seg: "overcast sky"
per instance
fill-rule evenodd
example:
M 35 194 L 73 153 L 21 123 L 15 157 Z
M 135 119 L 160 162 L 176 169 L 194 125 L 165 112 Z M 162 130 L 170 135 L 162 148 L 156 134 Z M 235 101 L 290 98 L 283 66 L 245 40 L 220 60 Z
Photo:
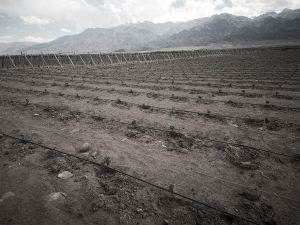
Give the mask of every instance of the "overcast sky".
M 77 33 L 91 27 L 110 27 L 123 24 L 147 21 L 151 21 L 156 23 L 170 21 L 184 21 L 214 15 L 212 14 L 228 13 L 252 17 L 271 11 L 278 11 L 287 8 L 293 9 L 300 8 L 300 0 L 0 0 L 0 42 L 19 41 L 39 41 L 39 42 L 51 40 L 59 36 Z

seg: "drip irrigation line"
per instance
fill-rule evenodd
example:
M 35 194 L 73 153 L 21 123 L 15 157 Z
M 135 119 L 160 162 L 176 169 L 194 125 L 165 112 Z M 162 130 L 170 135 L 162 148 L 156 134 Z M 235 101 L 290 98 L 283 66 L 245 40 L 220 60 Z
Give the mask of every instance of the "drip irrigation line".
M 264 106 L 272 108 L 272 106 L 277 107 L 279 107 L 279 109 L 300 111 L 300 108 L 296 107 L 280 106 L 264 104 L 248 103 L 243 103 L 246 104 L 260 107 L 264 107 Z M 77 87 L 80 87 L 80 85 L 76 85 L 76 83 L 81 83 L 80 80 L 74 80 L 68 79 L 66 80 L 57 80 L 57 82 L 65 82 L 69 81 L 75 83 L 75 84 L 71 86 Z M 211 99 L 203 99 L 203 100 L 207 100 L 213 102 L 219 102 L 228 103 L 228 101 Z M 224 93 L 235 95 L 238 94 L 244 95 L 242 93 L 234 92 L 230 92 L 226 91 L 228 92 L 221 92 L 221 94 Z M 12 78 L 4 77 L 5 80 L 9 79 L 13 81 L 21 82 L 25 81 L 20 79 L 18 80 Z M 50 79 L 39 78 L 37 77 L 33 77 L 30 79 L 42 79 L 48 81 L 52 80 Z M 139 88 L 139 84 L 138 81 L 135 85 L 133 82 L 133 88 Z M 136 91 L 136 93 L 139 93 L 146 94 L 150 92 L 146 92 Z M 198 100 L 202 100 L 201 99 L 191 97 L 187 97 L 190 99 Z M 107 82 L 103 81 L 97 83 L 101 85 L 106 83 Z M 114 83 L 111 85 L 117 85 L 122 86 L 122 84 L 118 83 Z M 41 81 L 36 81 L 39 82 L 46 84 L 44 85 L 51 84 Z M 105 91 L 109 90 L 109 88 L 105 89 L 101 87 L 101 90 Z M 83 81 L 85 82 L 95 84 L 90 80 L 88 81 Z M 88 86 L 82 86 L 88 88 L 92 90 L 92 87 Z M 162 86 L 165 88 L 170 88 L 173 86 Z M 125 84 L 126 87 L 130 88 L 130 84 Z M 209 92 L 202 92 L 198 94 L 206 94 Z M 185 90 L 189 91 L 187 90 L 193 91 L 193 89 L 182 89 Z M 30 81 L 26 81 L 24 82 L 31 83 L 31 81 Z M 218 89 L 218 87 L 214 87 L 212 88 Z M 218 93 L 218 91 L 216 91 L 212 93 Z M 254 89 L 259 91 L 261 89 Z M 178 85 L 183 85 L 181 84 L 175 84 Z M 58 85 L 61 86 L 63 85 Z M 152 86 L 147 86 L 150 87 Z M 256 94 L 258 93 L 253 93 Z
M 180 113 L 194 114 L 199 116 L 203 116 L 207 118 L 211 118 L 222 119 L 222 118 L 226 119 L 232 119 L 247 120 L 251 119 L 256 120 L 256 119 L 248 117 L 233 116 L 227 115 L 214 114 L 210 113 L 198 112 L 190 110 L 177 109 L 167 108 L 156 106 L 146 105 L 130 102 L 119 100 L 122 102 L 124 102 L 129 105 L 135 106 L 141 108 L 144 106 L 163 111 L 167 111 L 171 113 L 177 112 Z M 109 102 L 113 102 L 117 101 L 113 99 L 95 97 L 91 96 L 78 96 L 71 94 L 62 94 L 65 96 L 71 97 L 76 98 L 74 97 L 89 99 L 93 99 L 97 98 L 100 101 Z M 21 91 L 28 92 L 32 92 L 29 90 L 12 87 L 0 86 L 7 89 L 23 90 Z M 57 93 L 47 91 L 47 92 L 42 91 L 38 90 L 33 90 L 33 92 L 36 92 L 49 94 L 58 95 Z M 261 118 L 260 121 L 264 121 Z M 300 108 L 295 108 L 298 109 Z
M 219 84 L 213 84 L 210 86 L 205 83 L 199 83 L 199 85 L 195 85 L 194 87 L 206 87 L 218 89 L 229 88 L 235 88 L 262 91 L 274 90 L 275 89 L 279 87 L 270 86 L 266 86 L 270 89 L 259 88 L 251 86 L 243 86 L 238 84 L 234 84 L 232 87 L 227 85 L 216 86 L 214 86 Z M 139 79 L 125 78 L 125 80 L 125 81 L 134 83 L 135 82 L 137 84 L 141 83 L 152 84 L 157 84 L 156 79 L 151 80 Z M 187 85 L 192 82 L 194 82 L 194 80 L 185 79 L 187 83 L 175 83 L 169 82 L 161 83 L 161 85 L 169 85 L 174 86 L 183 85 Z M 115 81 L 124 80 L 124 79 L 111 77 L 105 77 L 97 76 L 97 78 L 101 78 L 103 81 L 98 83 L 104 83 L 108 82 L 104 80 L 111 80 Z M 78 77 L 73 77 L 79 80 L 76 81 L 83 81 L 78 79 L 88 79 L 90 80 L 85 80 L 85 82 L 93 83 L 91 79 L 96 79 L 95 76 L 90 75 L 92 76 Z M 56 75 L 54 76 L 58 79 L 66 79 L 63 81 L 74 81 L 70 79 L 69 78 L 62 75 Z M 40 79 L 44 79 L 42 78 L 36 77 L 40 75 L 45 76 L 41 73 L 35 73 L 33 77 L 31 78 Z M 280 90 L 285 91 L 297 92 L 298 91 L 294 88 L 293 90 L 289 90 L 282 88 L 280 88 Z M 21 77 L 23 76 L 21 75 L 17 75 Z M 111 83 L 114 84 L 119 84 L 117 83 Z M 203 81 L 199 80 L 201 81 L 199 82 L 205 82 Z M 52 77 L 52 73 L 50 76 Z M 46 79 L 44 80 L 48 80 L 50 79 Z M 198 80 L 195 81 L 198 82 Z M 208 82 L 210 81 L 205 81 Z
M 224 214 L 237 219 L 240 220 L 245 221 L 252 224 L 259 225 L 259 223 L 254 221 L 229 212 L 223 210 L 216 207 L 184 195 L 170 190 L 161 186 L 155 184 L 138 177 L 134 176 L 122 171 L 94 161 L 80 156 L 69 153 L 67 153 L 61 150 L 54 148 L 49 147 L 43 144 L 39 144 L 29 140 L 23 139 L 25 138 L 20 138 L 1 132 L 2 135 L 9 138 L 17 140 L 24 143 L 32 144 L 39 147 L 52 151 L 62 154 L 63 156 L 67 156 L 79 159 L 79 160 L 88 162 L 89 163 L 100 167 L 104 167 L 110 170 L 123 175 L 131 178 L 135 180 L 139 181 L 148 185 L 169 193 L 173 195 L 178 196 L 182 198 L 211 209 L 219 212 L 220 213 Z
M 241 103 L 241 104 L 246 105 L 253 107 L 264 107 L 264 109 L 272 109 L 285 110 L 289 110 L 299 112 L 300 108 L 297 107 L 281 106 L 269 104 L 261 104 L 248 102 Z M 196 100 L 196 102 L 201 104 L 201 101 L 205 102 L 206 101 L 210 102 L 211 103 L 225 103 L 240 104 L 240 103 L 241 102 L 236 102 L 229 100 L 206 99 L 199 98 L 183 96 L 179 96 L 177 97 L 185 97 L 192 100 Z M 151 94 L 151 92 L 143 91 L 133 91 L 133 93 L 146 94 Z M 76 83 L 73 85 L 76 89 L 77 88 L 82 86 L 76 84 L 81 82 L 72 80 L 69 81 Z M 89 88 L 91 92 L 96 87 L 87 86 L 83 86 L 81 87 L 88 88 Z M 104 91 L 110 91 L 110 88 L 99 88 L 99 90 Z M 127 93 L 131 90 L 113 90 L 117 92 L 119 91 L 122 92 L 122 91 Z M 176 98 L 177 96 L 170 96 L 164 95 L 165 98 Z M 194 113 L 198 113 L 194 111 L 189 111 L 187 112 Z M 126 87 L 130 88 L 131 87 L 127 84 L 126 83 Z M 49 83 L 43 82 L 45 86 Z M 208 94 L 208 92 L 204 92 L 206 93 L 199 93 L 202 94 Z M 136 86 L 134 85 L 139 85 L 139 83 L 135 84 L 132 85 Z M 57 82 L 65 82 L 60 80 Z M 103 82 L 99 84 L 105 84 L 105 82 Z M 61 84 L 57 86 L 63 86 L 63 84 Z M 18 80 L 19 83 L 23 80 Z M 89 83 L 94 83 L 91 81 L 89 81 Z M 13 78 L 12 81 L 16 81 Z M 29 83 L 31 82 L 29 81 L 25 81 Z M 33 78 L 36 79 L 41 79 L 39 78 Z M 118 86 L 118 83 L 113 84 L 113 85 L 117 84 Z
M 137 77 L 139 78 L 134 80 L 131 78 L 131 79 L 126 77 L 131 77 L 133 76 L 129 76 L 129 73 L 124 73 L 126 74 L 122 76 L 117 78 L 116 77 L 106 76 L 102 75 L 104 74 L 90 75 L 92 73 L 85 73 L 87 74 L 82 73 L 78 74 L 78 70 L 76 78 L 74 75 L 74 78 L 89 79 L 93 78 L 94 79 L 95 77 L 100 78 L 104 80 L 124 80 L 120 78 L 123 77 L 128 81 L 142 81 L 146 79 L 148 77 Z M 233 78 L 211 78 L 211 76 L 196 76 L 197 80 L 191 80 L 189 79 L 194 77 L 180 78 L 179 76 L 174 80 L 179 81 L 185 81 L 185 80 L 190 82 L 194 81 L 201 82 L 220 82 L 220 79 L 226 79 L 223 81 L 228 82 L 236 82 L 229 79 L 235 80 L 239 80 L 237 79 L 241 77 Z M 266 79 L 271 77 L 267 77 L 262 80 L 262 82 L 270 82 L 266 85 L 271 85 L 280 84 L 284 85 L 288 84 L 283 81 L 279 82 L 272 81 L 268 81 L 268 79 Z M 66 78 L 66 76 L 62 74 L 55 74 L 54 76 L 58 78 Z M 34 73 L 30 73 L 37 76 L 43 76 L 45 75 L 41 72 L 37 72 L 37 71 Z M 249 77 L 249 78 L 243 80 L 251 80 L 246 83 L 253 82 L 257 83 L 259 81 L 255 81 Z M 238 87 L 238 85 L 242 86 L 242 83 L 236 83 L 234 87 Z M 174 83 L 178 85 L 184 85 L 189 83 Z M 217 88 L 225 88 L 230 86 L 226 86 L 224 85 L 220 87 L 214 87 Z M 288 80 L 289 82 L 293 77 L 294 76 L 290 76 Z M 287 85 L 293 85 L 296 84 L 292 82 Z M 151 82 L 154 82 L 158 79 L 152 79 Z M 49 70 L 51 77 L 53 77 L 53 74 Z M 252 89 L 253 89 L 253 86 L 246 86 L 248 87 Z M 18 74 L 17 76 L 24 76 L 19 74 Z M 276 78 L 280 80 L 281 77 Z M 300 79 L 294 79 L 297 81 Z M 211 85 L 217 85 L 215 83 Z M 202 84 L 206 84 L 204 83 L 199 83 Z M 65 71 L 66 73 L 69 71 Z M 6 75 L 8 74 L 7 72 Z M 215 86 L 210 86 L 213 87 Z
M 262 152 L 288 158 L 295 158 L 295 155 L 288 155 L 283 153 L 279 153 L 271 151 L 256 147 L 246 145 L 237 143 L 218 140 L 206 137 L 204 136 L 196 135 L 192 138 L 203 140 L 206 140 L 212 142 L 235 146 L 253 150 L 258 152 Z M 174 132 L 181 133 L 181 131 L 175 129 L 171 130 L 164 129 L 153 127 L 138 125 L 137 124 L 133 125 L 133 123 L 116 120 L 111 120 L 111 119 L 100 116 L 102 119 L 102 123 L 104 119 L 109 121 L 107 122 L 114 122 L 128 126 L 130 126 L 134 129 L 136 128 L 140 128 L 148 130 L 152 130 L 161 132 L 165 133 Z M 83 115 L 85 115 L 92 118 L 96 116 L 89 113 L 77 111 L 73 111 Z M 49 107 L 41 105 L 37 103 L 29 103 L 29 105 L 33 105 L 40 108 L 45 109 Z M 10 100 L 6 100 L 9 102 L 14 102 L 21 103 L 20 101 Z M 298 154 L 299 153 L 295 154 L 298 155 Z
M 202 176 L 208 177 L 212 179 L 220 181 L 227 184 L 234 185 L 235 187 L 246 188 L 246 189 L 250 187 L 246 186 L 239 184 L 233 181 L 225 180 L 221 178 L 217 177 L 205 173 L 203 173 L 208 171 L 197 172 L 199 171 L 197 171 L 192 171 L 192 173 L 200 174 Z M 44 130 L 47 132 L 53 133 L 53 134 L 61 136 L 67 139 L 74 139 L 77 141 L 81 142 L 84 141 L 80 138 L 78 138 L 71 136 L 59 133 L 58 133 L 54 131 Z M 276 194 L 275 195 L 276 197 L 287 200 L 293 202 L 300 203 L 296 200 L 294 200 L 287 197 Z M 146 154 L 142 153 L 138 153 L 136 154 L 144 157 L 149 158 L 151 158 L 153 161 L 154 159 L 154 158 Z M 264 190 L 258 190 L 262 193 L 270 195 L 274 195 L 275 194 Z M 189 170 L 188 168 L 182 167 L 175 164 L 170 164 L 174 166 L 184 170 Z M 35 129 L 35 127 L 29 126 L 33 129 Z M 8 121 L 13 122 L 12 120 L 8 120 Z M 230 187 L 234 189 L 231 185 Z

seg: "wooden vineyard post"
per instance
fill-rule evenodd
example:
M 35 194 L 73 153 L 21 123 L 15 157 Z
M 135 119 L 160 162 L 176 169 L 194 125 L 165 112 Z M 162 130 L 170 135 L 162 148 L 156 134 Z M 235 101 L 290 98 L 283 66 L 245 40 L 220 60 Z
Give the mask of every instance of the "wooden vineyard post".
M 89 55 L 91 60 L 94 66 L 96 66 L 96 65 L 90 53 Z
M 111 64 L 113 64 L 112 60 L 109 55 L 110 54 L 107 55 L 109 59 Z
M 138 56 L 139 53 L 136 53 L 136 55 L 138 59 L 139 62 L 142 63 L 139 57 Z
M 53 53 L 54 56 L 60 66 L 61 68 L 62 66 L 59 60 L 56 55 L 56 54 Z
M 120 65 L 121 63 L 117 55 L 118 54 L 114 54 L 117 59 L 117 60 Z
M 170 53 L 173 60 L 176 59 L 173 55 L 171 51 Z
M 99 57 L 102 64 L 105 65 L 105 64 L 102 58 L 100 53 L 99 52 Z
M 126 60 L 125 54 L 122 54 L 124 59 L 125 59 L 125 62 L 128 63 L 127 58 Z
M 147 59 L 145 57 L 143 53 L 141 53 L 143 58 L 146 63 L 147 63 Z
M 153 55 L 154 61 L 157 61 L 158 63 L 158 58 L 157 60 L 154 53 Z
M 143 53 L 142 52 L 143 57 L 148 64 L 149 59 L 148 61 L 147 56 L 147 55 Z
M 150 59 L 150 62 L 154 62 L 153 61 L 151 57 L 149 52 L 147 55 Z
M 75 66 L 69 55 L 67 55 L 67 56 L 73 67 L 75 67 Z
M 128 54 L 128 59 L 127 57 L 128 61 L 128 62 L 133 63 L 137 62 L 136 61 L 134 58 L 132 53 L 130 54 Z
M 49 67 L 45 60 L 43 56 L 43 54 L 41 54 L 41 57 L 44 65 L 45 64 L 49 69 Z
M 27 60 L 27 61 L 31 66 L 33 68 L 34 70 L 34 68 L 32 64 L 26 55 L 24 55 L 26 60 Z
M 85 62 L 79 53 L 79 58 L 80 58 L 84 66 L 85 65 L 87 64 Z
M 13 60 L 9 54 L 8 56 L 14 68 L 16 68 L 16 66 Z

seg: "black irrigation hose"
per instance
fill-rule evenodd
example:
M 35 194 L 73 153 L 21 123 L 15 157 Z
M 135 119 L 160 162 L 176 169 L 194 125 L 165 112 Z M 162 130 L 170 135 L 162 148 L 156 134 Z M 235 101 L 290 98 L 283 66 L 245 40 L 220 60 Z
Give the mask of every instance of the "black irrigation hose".
M 191 81 L 210 82 L 219 82 L 220 79 L 223 79 L 221 78 L 211 78 L 211 76 L 201 76 L 203 77 L 196 76 L 197 80 L 190 80 L 190 78 L 180 78 L 180 76 L 178 76 L 177 78 L 176 76 L 176 81 L 183 81 L 187 80 Z M 87 75 L 82 73 L 80 74 L 77 73 L 77 76 L 74 76 L 74 78 L 81 79 L 94 79 L 95 76 L 94 76 L 87 74 Z M 97 74 L 97 78 L 101 77 L 102 79 L 111 80 L 111 79 L 116 80 L 121 80 L 120 77 L 117 78 L 109 76 L 103 76 L 103 74 Z M 59 78 L 66 78 L 66 76 L 61 74 L 55 74 L 55 75 L 50 73 L 50 75 L 46 75 L 46 77 L 49 76 Z M 282 84 L 286 84 L 284 81 L 278 82 L 271 81 L 271 84 L 267 84 L 269 85 Z M 230 82 L 230 79 L 232 80 L 236 80 L 239 78 L 237 77 L 235 78 L 223 78 L 225 81 Z M 134 80 L 126 77 L 130 77 L 129 75 L 125 75 L 122 77 L 125 77 L 127 81 L 134 81 Z M 146 79 L 147 77 L 143 76 L 145 77 L 139 77 L 139 79 L 137 80 L 135 78 L 135 82 L 136 81 L 140 81 Z M 43 74 L 41 73 L 33 73 L 33 75 L 38 76 L 43 76 Z M 247 82 L 247 83 L 251 82 L 255 79 L 247 78 L 247 80 L 252 80 Z M 293 75 L 291 75 L 288 80 L 291 81 L 291 78 L 293 78 Z M 22 75 L 18 74 L 17 76 L 23 77 L 25 75 Z M 269 77 L 267 77 L 262 80 L 268 80 Z M 152 82 L 153 82 L 157 79 L 152 79 L 154 80 L 150 80 Z M 237 83 L 234 85 L 238 85 L 243 83 Z M 184 83 L 175 83 L 178 84 L 186 84 Z M 292 82 L 289 85 L 295 84 Z M 223 87 L 229 87 L 224 85 Z M 267 81 L 262 81 L 265 82 L 269 82 Z M 246 86 L 249 87 L 253 87 L 251 86 Z M 222 88 L 220 87 L 215 87 L 218 88 Z M 149 80 L 148 78 L 147 81 L 150 81 Z M 5 74 L 8 75 L 8 73 Z M 278 79 L 281 77 L 277 78 Z M 231 81 L 234 82 L 236 81 Z
M 0 132 L 3 136 L 20 141 L 24 143 L 28 143 L 48 150 L 57 152 L 63 155 L 76 158 L 80 160 L 85 161 L 91 164 L 109 169 L 115 172 L 134 179 L 151 186 L 161 190 L 172 194 L 178 196 L 182 198 L 206 207 L 212 209 L 221 213 L 237 219 L 240 220 L 245 221 L 252 224 L 259 225 L 259 223 L 251 220 L 231 213 L 220 209 L 197 200 L 186 196 L 182 194 L 174 192 L 168 189 L 155 184 L 140 178 L 134 176 L 127 173 L 114 168 L 108 166 L 104 164 L 101 164 L 92 160 L 79 156 L 69 153 L 64 152 L 64 151 L 49 147 L 45 145 L 36 143 L 32 141 L 21 138 L 15 137 L 5 133 L 1 132 Z
M 235 116 L 223 115 L 214 114 L 199 112 L 189 110 L 173 109 L 155 106 L 148 106 L 151 108 L 166 111 L 186 113 L 195 114 L 201 116 L 212 117 L 217 117 L 233 119 L 241 119 L 239 120 L 251 119 L 251 118 Z M 9 89 L 13 89 L 22 90 L 26 92 L 30 92 L 30 90 L 15 88 L 3 86 L 2 87 Z M 100 98 L 96 97 L 100 100 L 111 102 L 115 102 L 115 100 L 111 99 L 104 98 Z M 142 105 L 137 103 L 127 102 L 129 105 L 133 105 L 139 107 L 144 106 Z M 283 108 L 293 110 L 299 110 L 300 108 L 282 107 Z M 80 96 L 78 97 L 87 98 L 93 98 L 93 96 Z M 71 94 L 63 94 L 70 97 L 77 97 Z M 42 91 L 37 90 L 32 91 L 35 92 L 46 93 Z M 226 103 L 226 101 L 214 100 L 212 101 L 222 102 Z M 48 94 L 58 94 L 51 92 L 46 92 Z M 252 104 L 255 105 L 259 106 L 263 106 L 265 105 L 257 104 Z
M 241 86 L 243 85 L 238 86 L 238 84 L 236 84 L 229 88 L 248 89 L 259 91 L 264 91 L 273 90 L 277 87 L 268 86 L 268 88 L 267 89 L 254 87 L 256 88 L 253 89 L 252 85 L 248 86 Z M 134 82 L 138 85 L 140 80 L 141 81 L 150 85 L 151 84 L 155 84 L 157 83 L 155 79 L 151 80 L 143 81 L 143 79 L 138 80 L 134 79 L 126 78 L 122 80 L 124 80 L 128 82 Z M 193 87 L 210 87 L 218 89 L 226 88 L 230 87 L 228 85 L 214 86 L 219 84 L 213 84 L 210 86 L 205 84 L 200 83 L 200 84 Z M 189 79 L 187 83 L 170 83 L 172 82 L 161 83 L 159 84 L 166 85 L 173 85 L 171 86 L 178 85 L 187 85 L 191 82 L 193 82 L 194 81 Z M 284 88 L 280 88 L 281 91 L 286 91 L 297 92 L 296 88 L 290 88 L 293 90 L 291 90 Z M 115 82 L 122 79 L 116 78 L 118 79 L 116 79 L 112 77 L 105 77 L 105 79 L 110 80 L 115 80 L 112 82 Z M 83 77 L 89 79 L 89 81 L 84 81 L 86 82 L 93 83 L 92 81 L 93 77 L 89 76 L 90 77 Z M 60 75 L 55 75 L 57 79 L 67 78 Z M 42 79 L 38 77 L 36 77 L 40 74 L 35 74 L 38 75 L 36 76 L 31 76 L 33 77 L 31 78 L 38 79 Z M 68 79 L 64 79 L 65 82 L 69 81 L 73 81 L 74 80 Z M 105 82 L 104 80 L 100 82 L 97 83 L 101 84 L 104 84 Z M 110 83 L 113 84 L 119 84 L 117 83 Z M 80 79 L 79 77 L 75 79 Z M 167 86 L 162 86 L 165 87 L 169 87 Z M 79 81 L 81 80 L 77 80 L 77 82 Z M 103 79 L 103 77 L 100 78 Z M 17 75 L 20 76 L 22 75 Z M 45 79 L 48 80 L 50 79 Z M 134 83 L 132 84 L 135 85 Z
M 227 183 L 244 188 L 246 187 L 242 185 L 234 182 L 235 181 L 231 181 L 223 180 L 222 178 L 209 175 L 202 172 L 200 172 L 201 175 L 212 178 L 216 180 L 221 180 L 223 182 Z M 71 139 L 75 139 L 77 141 L 82 142 L 82 138 L 78 138 L 71 136 L 55 132 L 56 131 L 47 131 L 52 133 L 54 133 L 53 134 L 61 136 L 65 138 Z M 293 200 L 286 197 L 280 195 L 276 195 L 276 196 L 286 200 L 293 201 L 298 203 L 298 201 L 297 200 Z M 268 191 L 261 190 L 262 193 L 265 193 L 270 195 L 275 193 L 266 192 Z M 186 169 L 188 168 L 180 167 L 181 166 L 177 167 L 180 168 Z M 148 157 L 147 155 L 142 153 L 142 155 Z M 295 155 L 296 158 L 300 156 L 296 155 Z M 13 121 L 9 120 L 7 120 L 11 122 Z
M 173 112 L 184 113 L 195 114 L 195 115 L 207 117 L 212 118 L 238 119 L 242 120 L 253 119 L 251 118 L 236 116 L 224 115 L 199 112 L 188 110 L 177 109 L 167 108 L 155 106 L 145 105 L 146 107 L 149 106 L 150 108 L 165 111 L 170 111 L 171 113 Z M 105 98 L 101 98 L 90 96 L 80 96 L 78 95 L 79 98 L 91 99 L 96 98 L 99 100 L 110 102 L 114 102 L 117 100 Z M 131 105 L 139 107 L 143 107 L 143 105 L 136 103 L 128 102 L 119 100 L 122 102 L 126 102 L 129 105 Z M 32 91 L 24 89 L 8 87 L 4 86 L 0 86 L 8 89 L 12 89 L 21 90 L 26 92 L 30 92 Z M 59 94 L 51 92 L 47 91 L 47 92 L 37 90 L 33 90 L 33 92 L 36 92 L 50 94 L 57 95 Z M 62 94 L 69 97 L 78 97 L 72 94 Z M 298 109 L 300 108 L 296 108 L 294 109 Z
M 279 109 L 292 110 L 299 111 L 300 109 L 300 108 L 294 107 L 280 106 L 277 107 L 279 107 L 281 108 Z M 258 106 L 261 107 L 266 106 L 262 104 L 246 103 L 254 106 Z M 222 102 L 226 103 L 229 101 L 215 100 L 210 99 L 209 101 L 214 102 Z M 41 78 L 33 77 L 35 79 L 39 79 Z M 140 93 L 148 93 L 146 92 L 137 92 Z M 231 94 L 239 94 L 234 92 L 232 93 Z M 80 85 L 73 85 L 76 87 Z M 198 99 L 196 98 L 189 98 L 192 99 Z M 15 80 L 19 82 L 21 80 Z M 25 81 L 29 83 L 31 81 Z M 267 106 L 271 106 L 273 105 L 265 105 Z M 62 82 L 64 81 L 60 81 L 58 82 Z M 137 84 L 133 84 L 134 86 Z M 230 94 L 230 92 L 226 92 L 228 93 Z M 276 108 L 277 106 L 273 106 Z M 101 89 L 104 90 L 105 92 L 105 89 Z M 74 82 L 77 83 L 79 82 Z M 131 86 L 126 86 L 129 87 Z M 6 76 L 5 78 L 7 78 Z M 13 78 L 12 80 L 14 80 Z M 46 80 L 48 80 L 47 78 Z M 91 82 L 90 80 L 89 82 Z M 42 83 L 44 83 L 43 81 Z M 47 84 L 46 82 L 45 84 Z M 85 87 L 87 87 L 86 85 Z
M 273 107 L 278 108 L 284 110 L 289 110 L 300 111 L 300 108 L 296 107 L 281 106 L 273 105 L 268 105 L 252 103 L 242 103 L 248 105 L 260 107 L 268 107 L 272 108 Z M 31 81 L 25 81 L 20 79 L 16 79 L 5 77 L 4 77 L 0 79 L 3 79 L 13 81 L 31 83 Z M 70 81 L 76 83 L 73 85 L 69 85 L 74 87 L 76 88 L 81 86 L 79 84 L 78 86 L 77 84 L 80 83 L 79 80 L 75 81 L 71 80 L 66 80 L 62 81 L 60 80 L 55 81 L 58 82 Z M 209 101 L 213 103 L 216 102 L 228 103 L 228 101 L 211 99 L 202 99 Z M 133 91 L 136 93 L 144 94 L 148 94 L 150 92 Z M 41 83 L 44 85 L 51 84 L 44 81 L 38 81 L 36 82 Z M 93 88 L 94 87 L 89 86 L 82 86 L 83 87 L 90 89 L 92 92 Z M 102 88 L 98 90 L 105 91 L 111 90 L 109 88 L 105 89 L 106 88 Z M 231 94 L 240 94 L 237 92 L 226 92 L 224 93 Z M 203 100 L 201 99 L 191 97 L 187 97 L 190 99 L 197 100 Z M 135 84 L 132 84 L 134 89 L 139 87 L 135 87 L 140 84 L 139 83 Z M 127 83 L 125 87 L 130 88 L 130 87 Z M 42 78 L 33 77 L 32 78 L 36 79 L 40 79 Z M 115 85 L 122 85 L 118 83 L 117 83 L 112 84 Z M 203 94 L 208 94 L 208 92 L 203 92 L 205 93 L 200 93 Z M 63 84 L 58 84 L 58 86 L 63 86 Z M 49 79 L 45 79 L 43 80 L 50 81 L 50 79 Z M 93 83 L 92 81 L 88 81 L 89 83 Z M 103 82 L 99 84 L 105 84 L 105 82 Z M 166 86 L 166 88 L 171 88 L 171 85 L 170 87 Z M 218 93 L 216 90 L 215 93 Z M 192 89 L 189 91 L 193 91 Z M 189 89 L 184 89 L 187 90 Z M 117 91 L 119 90 L 114 90 Z M 129 91 L 124 91 L 127 92 Z M 258 93 L 253 93 L 256 94 Z M 237 102 L 232 102 L 235 103 Z
M 220 143 L 228 145 L 231 145 L 248 149 L 251 149 L 258 152 L 264 152 L 270 154 L 277 155 L 282 157 L 291 158 L 295 158 L 295 155 L 289 155 L 281 153 L 279 153 L 263 149 L 251 146 L 247 146 L 247 145 L 230 142 L 223 141 L 209 138 L 202 136 L 197 135 L 195 138 L 203 140 L 212 141 L 210 142 Z M 166 133 L 170 132 L 171 130 L 169 130 L 158 128 L 146 126 L 136 125 L 133 126 L 136 128 L 140 128 L 145 129 L 158 131 Z M 104 120 L 108 120 L 122 124 L 127 126 L 131 126 L 133 124 L 128 122 L 111 120 L 107 118 L 101 117 Z M 47 106 L 45 106 L 35 103 L 30 103 L 28 104 L 33 105 L 40 108 L 47 108 Z M 79 113 L 90 117 L 96 116 L 98 115 L 92 115 L 88 113 L 82 112 L 77 112 Z M 12 100 L 9 102 L 15 102 L 20 103 L 20 102 Z M 172 130 L 174 131 L 176 132 L 176 130 Z M 297 153 L 296 156 L 298 155 Z

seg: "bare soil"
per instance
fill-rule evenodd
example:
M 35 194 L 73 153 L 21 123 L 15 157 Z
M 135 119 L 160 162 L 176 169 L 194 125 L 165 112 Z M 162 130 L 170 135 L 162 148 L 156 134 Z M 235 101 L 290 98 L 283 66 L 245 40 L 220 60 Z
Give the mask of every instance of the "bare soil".
M 217 55 L 205 58 L 185 59 L 135 64 L 95 66 L 27 68 L 7 69 L 0 70 L 0 132 L 55 148 L 71 154 L 83 156 L 103 164 L 109 162 L 111 167 L 165 188 L 174 187 L 174 191 L 227 212 L 264 224 L 298 225 L 299 221 L 299 199 L 300 93 L 300 49 L 278 50 L 243 52 L 235 55 Z M 186 200 L 110 170 L 30 144 L 0 136 L 0 224 L 204 224 L 245 224 L 249 223 Z M 64 171 L 69 171 L 74 175 L 66 180 L 57 176 Z M 81 145 L 88 142 L 92 148 L 81 152 Z

